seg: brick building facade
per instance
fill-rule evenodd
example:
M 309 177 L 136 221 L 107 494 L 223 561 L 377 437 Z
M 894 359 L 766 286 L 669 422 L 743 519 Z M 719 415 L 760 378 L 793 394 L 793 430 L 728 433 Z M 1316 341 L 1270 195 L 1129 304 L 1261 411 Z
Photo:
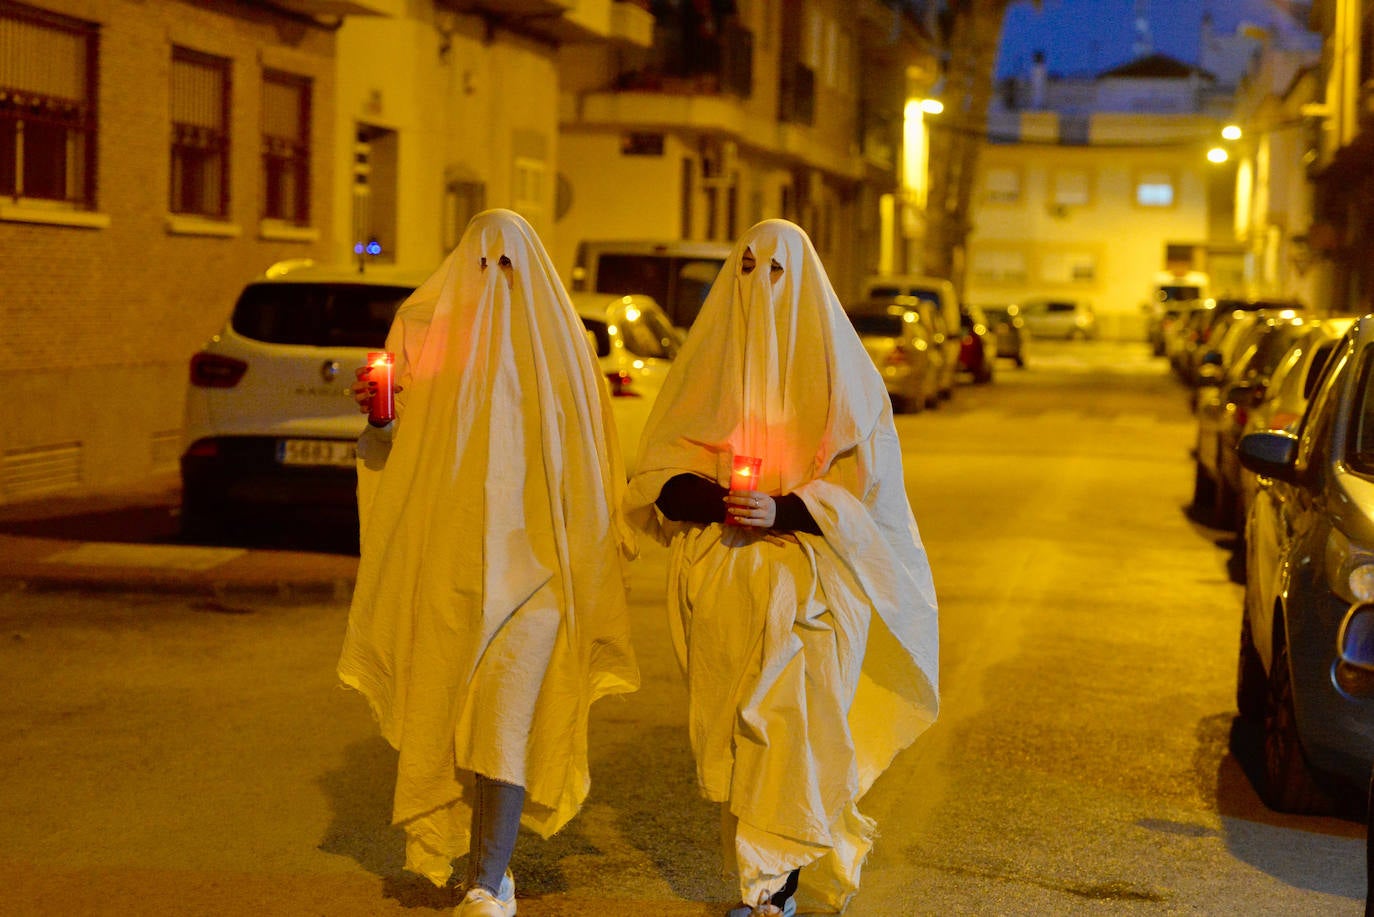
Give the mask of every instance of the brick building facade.
M 6 441 L 0 454 L 0 503 L 49 491 L 104 484 L 176 468 L 189 356 L 222 324 L 242 284 L 279 259 L 320 256 L 328 250 L 333 158 L 334 33 L 315 22 L 259 3 L 98 0 L 0 0 L 0 374 L 9 406 Z

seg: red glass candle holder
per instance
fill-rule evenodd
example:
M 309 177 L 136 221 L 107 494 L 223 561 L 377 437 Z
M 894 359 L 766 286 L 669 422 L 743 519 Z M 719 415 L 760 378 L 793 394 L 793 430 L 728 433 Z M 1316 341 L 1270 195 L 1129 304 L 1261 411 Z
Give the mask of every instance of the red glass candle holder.
M 758 491 L 758 479 L 761 468 L 761 458 L 749 456 L 735 455 L 732 460 L 732 468 L 730 480 L 730 492 Z M 726 524 L 738 524 L 731 513 L 726 513 Z
M 372 395 L 369 407 L 369 422 L 381 426 L 395 419 L 395 410 L 393 377 L 394 355 L 390 352 L 370 352 L 367 358 L 369 370 L 369 381 L 375 383 L 376 389 Z
M 761 458 L 749 456 L 737 455 L 733 457 L 730 490 L 735 491 L 749 491 L 758 490 L 757 481 L 761 468 Z

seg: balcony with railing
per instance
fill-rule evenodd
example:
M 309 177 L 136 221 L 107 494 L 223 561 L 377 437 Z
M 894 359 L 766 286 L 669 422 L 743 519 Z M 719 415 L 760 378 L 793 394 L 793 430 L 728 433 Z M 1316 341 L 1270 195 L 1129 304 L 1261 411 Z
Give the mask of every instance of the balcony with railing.
M 652 42 L 653 18 L 649 0 L 436 0 L 436 7 L 450 12 L 478 16 L 494 28 L 502 28 L 558 44 L 596 43 L 606 41 L 630 47 L 646 47 Z
M 752 33 L 731 16 L 718 20 L 700 15 L 693 4 L 665 5 L 656 15 L 653 46 L 643 64 L 623 70 L 617 77 L 613 88 L 619 91 L 717 95 L 725 93 L 745 100 L 753 94 L 754 39 Z

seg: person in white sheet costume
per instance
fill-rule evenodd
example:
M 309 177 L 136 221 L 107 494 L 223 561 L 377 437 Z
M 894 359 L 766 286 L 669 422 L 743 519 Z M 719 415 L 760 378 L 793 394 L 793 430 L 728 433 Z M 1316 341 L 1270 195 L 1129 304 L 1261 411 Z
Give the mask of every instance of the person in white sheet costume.
M 521 216 L 496 209 L 474 216 L 453 254 L 398 310 L 386 345 L 395 355 L 397 420 L 385 429 L 368 428 L 359 442 L 360 564 L 337 675 L 369 700 L 384 737 L 400 751 L 392 820 L 406 829 L 406 867 L 443 886 L 456 859 L 471 850 L 467 895 L 458 914 L 509 915 L 516 910 L 507 864 L 519 822 L 548 838 L 576 813 L 588 792 L 587 709 L 600 696 L 637 689 L 638 674 L 630 645 L 622 563 L 633 555 L 633 536 L 619 510 L 625 482 L 607 392 L 580 322 L 539 239 Z M 369 382 L 359 379 L 353 393 L 364 411 L 370 399 Z
M 737 872 L 742 902 L 730 915 L 794 913 L 798 902 L 815 913 L 841 912 L 855 892 L 877 828 L 855 805 L 897 754 L 934 721 L 937 713 L 938 613 L 931 571 L 904 488 L 900 449 L 884 384 L 847 320 L 807 234 L 790 222 L 768 219 L 743 234 L 719 274 L 660 393 L 641 440 L 638 464 L 625 501 L 631 522 L 670 546 L 668 597 L 671 624 L 689 690 L 689 728 L 701 792 L 723 804 L 727 864 Z M 756 456 L 763 462 L 755 491 L 726 493 L 732 455 Z

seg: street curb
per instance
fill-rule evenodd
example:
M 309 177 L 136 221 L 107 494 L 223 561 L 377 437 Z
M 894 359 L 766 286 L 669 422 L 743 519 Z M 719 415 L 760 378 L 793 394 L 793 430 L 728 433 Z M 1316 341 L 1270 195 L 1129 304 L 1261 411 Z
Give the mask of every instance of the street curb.
M 142 594 L 206 598 L 216 600 L 248 599 L 286 604 L 318 604 L 350 601 L 354 587 L 354 579 L 344 579 L 307 583 L 278 581 L 274 582 L 248 583 L 213 580 L 201 581 L 182 579 L 146 578 L 125 575 L 118 577 L 78 576 L 53 573 L 31 572 L 27 573 L 0 573 L 0 591 L 11 592 L 55 593 L 72 592 L 109 594 Z
M 218 600 L 248 600 L 295 604 L 348 602 L 353 592 L 358 560 L 356 556 L 304 552 L 247 549 L 225 561 L 204 569 L 172 566 L 141 566 L 137 562 L 119 565 L 58 562 L 54 558 L 70 555 L 73 549 L 98 546 L 113 547 L 111 543 L 0 535 L 0 589 L 50 593 L 67 592 L 177 595 Z M 158 552 L 177 552 L 176 546 L 157 546 Z

